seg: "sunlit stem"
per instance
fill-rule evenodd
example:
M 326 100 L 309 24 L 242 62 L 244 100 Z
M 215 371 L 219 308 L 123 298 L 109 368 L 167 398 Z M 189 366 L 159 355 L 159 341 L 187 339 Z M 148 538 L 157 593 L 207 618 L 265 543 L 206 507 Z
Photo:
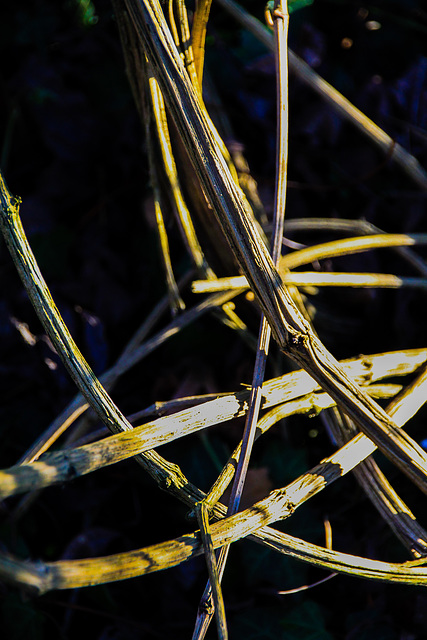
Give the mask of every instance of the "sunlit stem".
M 286 198 L 288 148 L 288 79 L 287 40 L 289 21 L 286 1 L 276 0 L 272 14 L 274 23 L 277 96 L 277 134 L 276 171 L 276 188 L 271 252 L 273 261 L 277 266 L 281 254 Z M 241 451 L 231 492 L 227 515 L 232 515 L 238 512 L 255 436 L 262 396 L 261 392 L 271 334 L 271 330 L 264 315 L 262 313 L 249 409 L 245 425 Z M 193 640 L 200 639 L 204 637 L 213 614 L 212 597 L 212 589 L 209 581 L 202 600 Z M 223 548 L 218 561 L 218 573 L 221 580 L 228 554 L 228 548 Z

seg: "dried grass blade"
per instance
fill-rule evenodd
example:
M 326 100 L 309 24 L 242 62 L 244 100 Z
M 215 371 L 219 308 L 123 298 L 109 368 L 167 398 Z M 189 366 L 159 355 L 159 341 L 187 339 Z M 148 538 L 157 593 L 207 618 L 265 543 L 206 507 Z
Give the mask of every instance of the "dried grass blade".
M 321 230 L 332 231 L 342 231 L 351 235 L 373 235 L 384 234 L 384 231 L 366 220 L 360 219 L 322 218 L 301 218 L 299 219 L 287 220 L 285 224 L 285 233 L 294 230 L 302 230 L 306 232 L 313 232 Z M 406 247 L 395 247 L 394 251 L 415 268 L 423 277 L 427 277 L 427 264 L 422 258 Z
M 194 59 L 197 77 L 200 89 L 202 87 L 205 50 L 205 46 L 206 32 L 212 0 L 197 0 L 196 5 L 196 9 L 194 14 L 192 30 L 192 42 L 194 55 Z
M 304 272 L 287 272 L 282 275 L 284 284 L 300 287 L 314 286 L 317 287 L 341 287 L 364 288 L 389 288 L 396 289 L 405 287 L 410 288 L 427 289 L 427 278 L 400 277 L 392 274 L 368 273 L 324 272 L 306 271 Z M 192 293 L 210 293 L 213 291 L 222 291 L 230 289 L 230 279 L 221 278 L 212 283 L 206 280 L 196 280 L 192 282 Z
M 200 529 L 204 552 L 209 574 L 209 583 L 212 595 L 213 605 L 213 612 L 205 610 L 205 615 L 211 618 L 214 612 L 217 623 L 218 635 L 221 640 L 227 640 L 228 634 L 223 596 L 220 582 L 220 578 L 215 551 L 212 542 L 208 514 L 208 509 L 203 501 L 196 504 L 195 509 Z
M 279 269 L 283 279 L 287 278 L 287 271 L 320 260 L 358 253 L 374 249 L 395 247 L 402 248 L 410 246 L 423 245 L 427 244 L 427 234 L 377 234 L 363 237 L 356 237 L 323 243 L 295 251 L 291 253 L 281 256 Z M 250 286 L 245 276 L 232 276 L 225 278 L 219 278 L 214 282 L 198 281 L 193 290 L 199 292 L 209 292 Z M 294 277 L 289 274 L 289 278 Z

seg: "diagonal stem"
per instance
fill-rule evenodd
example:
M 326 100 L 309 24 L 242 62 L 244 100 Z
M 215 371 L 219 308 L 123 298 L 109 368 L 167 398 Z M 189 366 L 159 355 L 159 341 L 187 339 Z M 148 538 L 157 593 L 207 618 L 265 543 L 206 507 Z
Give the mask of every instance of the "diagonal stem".
M 166 102 L 182 139 L 189 152 L 193 166 L 233 252 L 254 293 L 280 348 L 306 370 L 376 444 L 386 456 L 414 481 L 421 490 L 427 493 L 427 455 L 416 442 L 404 432 L 400 432 L 384 410 L 347 377 L 335 359 L 314 334 L 309 324 L 297 307 L 273 263 L 256 227 L 247 204 L 233 180 L 217 144 L 207 124 L 196 95 L 170 36 L 159 2 L 155 0 L 124 0 L 156 74 Z

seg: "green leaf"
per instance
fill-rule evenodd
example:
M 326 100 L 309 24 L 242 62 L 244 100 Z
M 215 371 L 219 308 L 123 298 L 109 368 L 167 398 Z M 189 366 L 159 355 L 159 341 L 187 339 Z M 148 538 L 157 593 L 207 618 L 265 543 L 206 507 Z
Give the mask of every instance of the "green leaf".
M 93 3 L 91 0 L 76 0 L 77 7 L 80 21 L 84 27 L 96 25 L 98 21 L 98 17 Z

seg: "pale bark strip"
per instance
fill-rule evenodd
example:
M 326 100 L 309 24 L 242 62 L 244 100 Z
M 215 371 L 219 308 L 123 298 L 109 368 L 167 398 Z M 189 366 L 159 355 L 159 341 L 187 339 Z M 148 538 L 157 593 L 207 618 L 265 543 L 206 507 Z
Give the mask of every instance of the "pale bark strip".
M 140 454 L 159 446 L 206 428 L 243 415 L 247 410 L 247 392 L 213 400 L 169 416 L 163 417 L 127 432 L 115 435 L 93 443 L 70 449 L 45 454 L 35 462 L 20 464 L 0 471 L 0 499 L 26 492 L 38 490 L 59 483 L 69 481 Z M 334 405 L 334 401 L 326 394 L 307 394 L 297 400 L 289 401 L 279 407 L 280 417 L 301 413 L 313 413 Z M 396 385 L 372 385 L 368 392 L 376 396 L 387 397 L 396 393 Z M 261 433 L 266 431 L 274 422 L 263 419 L 259 428 Z M 234 464 L 228 473 L 234 473 Z M 226 487 L 222 486 L 221 496 Z
M 266 526 L 272 522 L 289 517 L 304 502 L 330 484 L 353 469 L 377 448 L 366 436 L 360 434 L 334 454 L 284 488 L 273 491 L 269 496 L 242 512 L 224 518 L 226 510 L 223 504 L 215 504 L 214 515 L 223 518 L 211 526 L 211 540 L 214 548 L 222 547 L 248 535 L 280 547 L 282 551 L 306 561 L 335 570 L 347 572 L 357 576 L 412 584 L 427 585 L 427 569 L 417 563 L 390 564 L 359 558 L 356 565 L 345 560 L 340 565 L 325 561 L 321 554 L 314 552 L 315 560 L 299 550 L 297 544 L 289 550 L 291 537 L 287 536 L 287 542 L 281 544 L 281 533 Z M 170 541 L 135 551 L 96 559 L 65 561 L 43 564 L 27 563 L 5 555 L 0 555 L 0 577 L 15 584 L 25 585 L 40 594 L 53 589 L 73 588 L 120 580 L 171 567 L 203 552 L 199 534 L 195 532 Z M 425 392 L 426 379 L 424 372 L 387 407 L 400 425 L 411 418 L 425 402 L 427 396 Z M 194 505 L 205 497 L 200 490 L 189 487 L 185 501 Z M 327 550 L 329 560 L 333 556 L 343 559 L 343 555 Z M 313 551 L 316 547 L 302 542 Z

